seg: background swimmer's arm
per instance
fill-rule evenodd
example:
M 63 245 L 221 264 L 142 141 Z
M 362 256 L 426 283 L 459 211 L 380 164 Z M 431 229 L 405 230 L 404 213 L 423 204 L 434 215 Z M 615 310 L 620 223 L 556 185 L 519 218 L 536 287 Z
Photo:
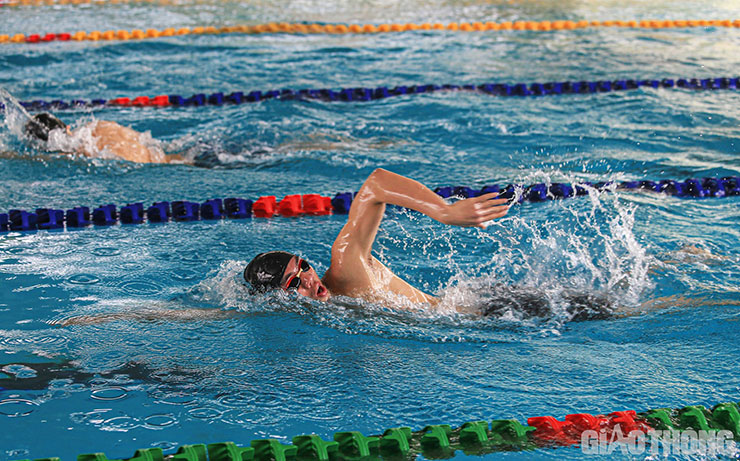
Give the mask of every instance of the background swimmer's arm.
M 347 224 L 343 228 L 335 242 L 332 253 L 336 251 L 344 252 L 351 249 L 359 251 L 365 256 L 369 255 L 387 203 L 413 209 L 445 224 L 469 227 L 485 227 L 485 222 L 502 217 L 508 212 L 507 199 L 494 199 L 499 194 L 493 193 L 448 204 L 445 200 L 422 184 L 412 179 L 381 169 L 376 169 L 365 182 L 352 203 Z
M 38 154 L 25 154 L 17 152 L 11 151 L 0 151 L 0 158 L 7 159 L 32 159 L 51 160 L 60 155 L 74 156 L 76 154 L 69 152 L 58 152 Z

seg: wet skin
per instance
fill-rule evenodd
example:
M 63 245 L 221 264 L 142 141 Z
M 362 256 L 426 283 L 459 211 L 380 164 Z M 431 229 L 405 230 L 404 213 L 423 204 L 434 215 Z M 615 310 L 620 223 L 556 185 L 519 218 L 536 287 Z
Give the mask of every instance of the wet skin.
M 332 295 L 343 295 L 367 300 L 373 302 L 387 303 L 388 294 L 399 295 L 414 303 L 436 304 L 438 299 L 415 288 L 396 275 L 371 254 L 377 232 L 384 215 L 386 204 L 392 204 L 418 211 L 444 224 L 460 226 L 485 228 L 488 221 L 506 216 L 508 209 L 508 200 L 496 198 L 498 194 L 494 193 L 449 203 L 419 182 L 378 168 L 367 179 L 355 198 L 350 209 L 348 220 L 333 243 L 331 254 L 331 265 L 321 280 L 313 269 L 301 274 L 297 257 L 292 260 L 286 269 L 282 282 L 284 288 L 292 276 L 299 276 L 301 281 L 298 293 L 311 298 L 324 301 Z
M 330 296 L 330 292 L 322 282 L 312 266 L 306 271 L 300 271 L 300 260 L 297 256 L 292 258 L 288 264 L 281 280 L 281 287 L 287 291 L 293 290 L 302 295 L 314 299 L 324 301 L 328 300 Z M 287 286 L 294 277 L 300 278 L 300 285 L 296 288 L 288 288 Z

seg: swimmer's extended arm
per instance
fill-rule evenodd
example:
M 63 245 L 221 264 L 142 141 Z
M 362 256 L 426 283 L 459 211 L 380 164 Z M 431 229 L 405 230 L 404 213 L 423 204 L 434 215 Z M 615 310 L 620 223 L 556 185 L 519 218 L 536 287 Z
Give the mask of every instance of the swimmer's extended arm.
M 138 321 L 145 322 L 168 321 L 179 321 L 184 322 L 210 320 L 218 320 L 231 318 L 245 314 L 238 311 L 209 308 L 181 308 L 177 306 L 168 306 L 161 302 L 160 305 L 153 305 L 142 308 L 132 306 L 130 310 L 94 315 L 82 315 L 49 322 L 50 324 L 64 327 L 80 325 L 94 325 L 107 323 L 115 321 Z
M 355 250 L 369 257 L 385 208 L 385 204 L 392 204 L 416 210 L 442 223 L 467 227 L 485 227 L 485 222 L 505 216 L 508 211 L 507 200 L 494 198 L 499 194 L 493 193 L 458 201 L 450 205 L 442 198 L 425 186 L 415 180 L 381 169 L 376 169 L 367 179 L 355 198 L 351 207 L 347 224 L 343 228 L 334 244 L 333 251 Z

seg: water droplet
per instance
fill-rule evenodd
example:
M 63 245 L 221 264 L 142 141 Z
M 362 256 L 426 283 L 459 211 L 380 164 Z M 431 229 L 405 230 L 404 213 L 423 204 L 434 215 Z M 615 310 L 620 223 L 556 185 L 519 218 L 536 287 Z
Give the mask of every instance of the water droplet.
M 218 397 L 217 401 L 222 405 L 230 407 L 249 407 L 256 400 L 256 396 L 252 392 L 246 391 L 238 391 L 236 392 L 230 392 Z
M 130 262 L 124 262 L 117 265 L 120 269 L 124 269 L 129 272 L 136 270 L 144 269 L 145 268 L 144 264 L 143 264 L 136 262 L 128 261 Z
M 100 282 L 101 279 L 91 274 L 77 274 L 67 279 L 68 282 L 77 285 L 89 285 L 94 284 Z
M 17 379 L 28 378 L 32 378 L 38 376 L 35 370 L 27 366 L 20 364 L 10 364 L 0 368 L 0 370 L 8 374 L 12 375 Z
M 135 418 L 127 416 L 122 416 L 109 419 L 104 421 L 101 429 L 105 430 L 118 431 L 126 432 L 139 426 L 139 421 Z

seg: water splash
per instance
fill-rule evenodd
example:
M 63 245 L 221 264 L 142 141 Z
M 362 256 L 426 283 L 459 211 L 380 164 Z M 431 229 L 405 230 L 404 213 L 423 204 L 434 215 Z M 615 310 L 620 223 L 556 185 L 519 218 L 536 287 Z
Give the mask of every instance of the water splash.
M 478 267 L 489 269 L 490 273 L 479 277 L 472 277 L 462 272 L 457 274 L 443 290 L 445 304 L 463 303 L 471 309 L 483 301 L 488 293 L 499 293 L 500 298 L 507 285 L 521 302 L 512 302 L 510 311 L 504 314 L 506 318 L 528 318 L 527 309 L 537 312 L 542 310 L 540 303 L 526 300 L 526 296 L 533 296 L 548 304 L 553 317 L 565 321 L 579 319 L 573 309 L 577 299 L 602 300 L 619 311 L 632 310 L 638 306 L 643 295 L 652 285 L 647 272 L 655 260 L 637 240 L 633 232 L 636 206 L 622 203 L 617 194 L 592 190 L 588 191 L 590 200 L 570 201 L 557 201 L 546 204 L 549 209 L 545 216 L 535 217 L 528 215 L 524 205 L 519 213 L 512 209 L 511 216 L 493 225 L 493 232 L 480 232 L 478 239 L 498 243 L 498 251 L 487 255 Z M 558 219 L 548 218 L 555 213 Z
M 559 201 L 540 205 L 549 207 L 549 213 L 533 215 L 525 205 L 513 209 L 510 217 L 494 223 L 485 231 L 438 226 L 415 213 L 400 210 L 390 211 L 376 244 L 377 257 L 392 268 L 408 264 L 422 267 L 424 274 L 441 261 L 447 266 L 442 271 L 452 275 L 421 283 L 412 273 L 410 282 L 432 289 L 442 301 L 436 306 L 415 306 L 391 297 L 381 304 L 345 297 L 335 297 L 330 303 L 320 303 L 284 291 L 252 296 L 241 278 L 245 261 L 227 261 L 189 292 L 190 302 L 247 312 L 291 312 L 310 318 L 315 322 L 352 334 L 369 334 L 434 341 L 489 341 L 516 336 L 522 331 L 556 335 L 567 321 L 600 319 L 639 312 L 640 304 L 652 286 L 648 272 L 655 260 L 633 234 L 636 206 L 622 202 L 618 195 L 591 190 L 588 200 Z
M 24 136 L 24 126 L 32 117 L 19 102 L 4 88 L 0 87 L 0 102 L 4 108 L 2 112 L 4 116 L 3 123 L 10 137 L 4 135 L 0 136 L 0 150 L 5 151 L 9 151 L 20 148 L 15 141 L 22 140 Z

